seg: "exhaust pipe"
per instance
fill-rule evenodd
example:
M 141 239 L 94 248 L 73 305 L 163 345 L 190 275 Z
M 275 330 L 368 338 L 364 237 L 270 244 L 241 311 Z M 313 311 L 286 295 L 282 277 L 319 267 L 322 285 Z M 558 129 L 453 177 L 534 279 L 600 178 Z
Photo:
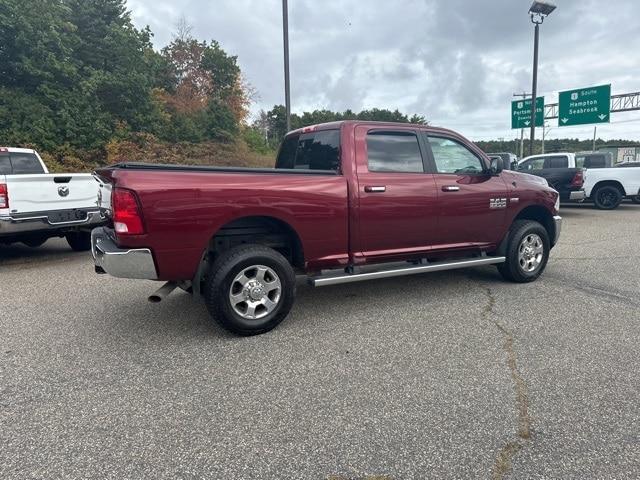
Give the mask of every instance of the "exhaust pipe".
M 172 281 L 167 281 L 163 286 L 156 290 L 153 294 L 148 297 L 148 301 L 152 303 L 159 303 L 167 296 L 178 286 L 176 282 Z

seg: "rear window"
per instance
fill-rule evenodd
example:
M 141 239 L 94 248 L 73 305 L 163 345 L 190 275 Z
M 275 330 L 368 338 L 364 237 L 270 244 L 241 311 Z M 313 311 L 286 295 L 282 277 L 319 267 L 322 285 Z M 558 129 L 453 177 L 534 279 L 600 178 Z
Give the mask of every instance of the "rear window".
M 12 171 L 11 166 L 10 158 L 8 154 L 0 154 L 0 175 L 4 175 L 11 174 Z
M 580 168 L 605 168 L 607 163 L 605 155 L 596 154 L 594 155 L 586 155 L 576 156 L 576 166 Z
M 21 153 L 11 152 L 10 155 L 12 170 L 12 174 L 39 174 L 44 173 L 42 166 L 35 154 L 31 153 Z
M 281 148 L 276 161 L 276 168 L 281 169 L 326 170 L 338 171 L 339 167 L 339 156 L 340 134 L 340 130 L 321 130 L 323 131 L 310 132 L 287 137 L 284 141 Z

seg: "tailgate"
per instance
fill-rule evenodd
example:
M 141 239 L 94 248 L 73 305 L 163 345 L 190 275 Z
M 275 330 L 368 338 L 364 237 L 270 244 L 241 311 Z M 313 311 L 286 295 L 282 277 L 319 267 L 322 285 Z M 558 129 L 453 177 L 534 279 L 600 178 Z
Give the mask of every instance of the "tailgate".
M 97 207 L 96 203 L 98 190 L 98 181 L 90 174 L 33 174 L 29 175 L 7 175 L 6 179 L 9 201 L 10 213 L 15 214 L 42 212 L 54 210 L 62 210 Z

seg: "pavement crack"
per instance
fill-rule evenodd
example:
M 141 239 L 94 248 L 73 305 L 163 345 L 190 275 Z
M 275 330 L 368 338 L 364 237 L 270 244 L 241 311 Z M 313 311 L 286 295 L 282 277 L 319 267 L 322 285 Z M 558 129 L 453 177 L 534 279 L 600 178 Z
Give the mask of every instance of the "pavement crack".
M 531 438 L 531 419 L 529 415 L 529 406 L 527 386 L 517 366 L 517 355 L 514 345 L 514 340 L 512 332 L 495 318 L 495 308 L 496 300 L 491 288 L 484 286 L 487 302 L 482 311 L 483 320 L 492 323 L 498 331 L 503 341 L 503 349 L 507 357 L 507 365 L 509 369 L 515 392 L 517 419 L 516 439 L 507 442 L 499 451 L 494 461 L 492 476 L 494 480 L 503 479 L 511 470 L 514 457 Z

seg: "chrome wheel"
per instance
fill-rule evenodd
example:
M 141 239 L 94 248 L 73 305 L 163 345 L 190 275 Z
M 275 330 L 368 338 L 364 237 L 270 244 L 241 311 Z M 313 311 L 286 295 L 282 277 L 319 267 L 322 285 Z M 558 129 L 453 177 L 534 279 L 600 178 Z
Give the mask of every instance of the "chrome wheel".
M 243 318 L 253 320 L 263 318 L 276 309 L 281 298 L 282 290 L 281 282 L 277 274 L 272 268 L 262 265 L 254 265 L 244 269 L 236 276 L 231 284 L 229 292 L 229 300 L 234 311 Z
M 519 245 L 518 250 L 518 261 L 522 270 L 528 273 L 534 272 L 542 264 L 544 253 L 544 245 L 541 238 L 536 234 L 529 234 L 524 236 Z

